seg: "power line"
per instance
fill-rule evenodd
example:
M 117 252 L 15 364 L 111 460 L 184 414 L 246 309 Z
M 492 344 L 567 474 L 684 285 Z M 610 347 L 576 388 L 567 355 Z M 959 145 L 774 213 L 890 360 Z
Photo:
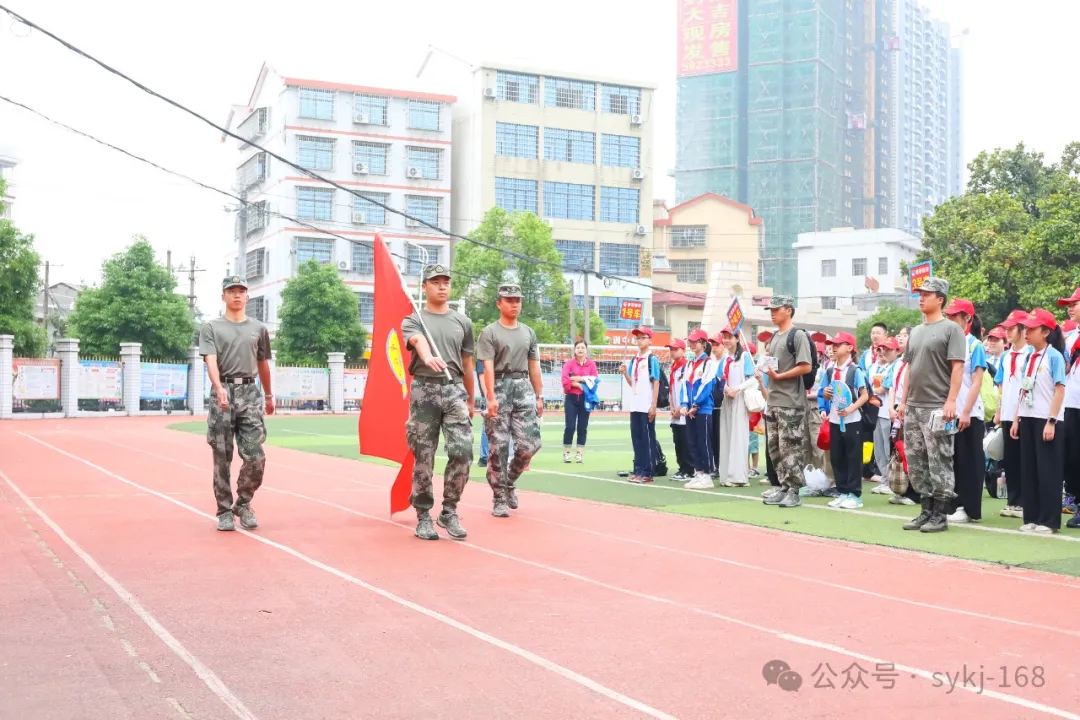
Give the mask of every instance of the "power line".
M 366 197 L 358 192 L 320 175 L 217 124 L 195 111 L 155 91 L 3 5 L 0 8 L 19 22 L 42 33 L 78 55 L 92 62 L 108 72 L 127 81 L 144 92 L 203 122 L 224 134 L 260 151 L 311 178 L 327 184 L 384 209 L 450 237 L 483 247 L 532 264 L 555 268 L 561 271 L 566 271 L 563 265 L 523 254 L 450 232 L 436 225 Z M 700 296 L 657 287 L 630 278 L 590 270 L 589 273 L 601 279 L 611 279 L 648 289 L 654 292 L 659 291 L 700 300 Z

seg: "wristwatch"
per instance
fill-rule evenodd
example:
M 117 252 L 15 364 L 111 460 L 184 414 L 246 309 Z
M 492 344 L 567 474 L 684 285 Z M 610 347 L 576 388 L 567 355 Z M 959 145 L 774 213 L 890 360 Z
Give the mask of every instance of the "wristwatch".
M 1057 423 L 1057 419 L 1055 418 L 1048 418 L 1048 423 L 1052 425 L 1056 425 Z

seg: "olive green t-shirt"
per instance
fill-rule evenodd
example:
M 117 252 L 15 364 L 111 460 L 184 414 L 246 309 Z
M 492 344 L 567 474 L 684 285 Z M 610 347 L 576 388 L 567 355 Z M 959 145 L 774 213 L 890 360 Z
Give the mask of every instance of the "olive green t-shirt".
M 770 340 L 769 355 L 777 358 L 777 373 L 787 372 L 804 363 L 812 365 L 813 358 L 811 353 L 816 351 L 811 347 L 807 334 L 794 327 L 785 332 L 778 333 Z M 773 407 L 800 409 L 806 408 L 808 404 L 806 390 L 803 377 L 800 376 L 779 381 L 770 379 L 768 385 L 768 406 Z M 788 350 L 788 335 L 795 331 L 795 353 L 793 356 Z
M 215 355 L 221 378 L 250 377 L 257 377 L 257 361 L 268 361 L 271 357 L 271 345 L 268 330 L 261 322 L 250 317 L 241 322 L 234 322 L 222 316 L 206 322 L 201 326 L 199 337 L 200 353 L 203 357 Z
M 474 356 L 474 327 L 471 320 L 459 312 L 451 310 L 443 314 L 438 314 L 422 309 L 423 319 L 429 333 L 428 342 L 434 342 L 440 356 L 447 366 L 454 380 L 461 380 L 464 374 L 462 363 L 462 355 Z M 434 372 L 422 362 L 417 352 L 413 349 L 409 369 L 410 376 L 419 377 L 445 377 L 444 373 Z M 418 314 L 414 313 L 403 320 L 402 327 L 406 348 L 412 338 L 418 335 L 424 335 Z
M 530 360 L 539 360 L 538 340 L 533 329 L 521 323 L 513 328 L 508 328 L 496 321 L 485 328 L 479 336 L 477 358 L 486 363 L 491 362 L 494 373 L 515 372 L 528 372 Z
M 934 323 L 919 325 L 912 329 L 903 358 L 909 365 L 906 394 L 906 405 L 917 408 L 940 408 L 947 401 L 951 385 L 952 361 L 965 361 L 967 357 L 967 340 L 963 329 L 953 321 L 943 319 Z

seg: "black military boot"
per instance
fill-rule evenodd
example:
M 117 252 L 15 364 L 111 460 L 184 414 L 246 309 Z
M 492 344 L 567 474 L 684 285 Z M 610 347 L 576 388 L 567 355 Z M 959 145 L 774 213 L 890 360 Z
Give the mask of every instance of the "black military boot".
M 931 518 L 919 530 L 924 533 L 934 533 L 948 530 L 948 513 L 947 515 L 949 501 L 934 498 L 933 502 Z
M 933 513 L 933 497 L 922 497 L 921 502 L 922 510 L 921 514 L 908 523 L 902 526 L 904 530 L 920 530 L 930 520 Z

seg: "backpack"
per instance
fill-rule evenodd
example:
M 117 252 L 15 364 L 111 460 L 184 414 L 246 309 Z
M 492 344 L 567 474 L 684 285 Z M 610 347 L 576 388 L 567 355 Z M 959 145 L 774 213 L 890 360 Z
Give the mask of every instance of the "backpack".
M 788 333 L 787 342 L 787 349 L 794 359 L 796 356 L 796 345 L 795 336 L 797 332 L 801 332 L 805 334 L 811 351 L 811 372 L 801 376 L 805 391 L 811 390 L 814 385 L 819 367 L 818 355 L 815 343 L 811 338 L 809 332 L 804 329 L 798 328 L 794 328 Z
M 659 374 L 659 388 L 657 404 L 657 408 L 662 409 L 670 408 L 670 384 L 668 376 L 661 366 L 661 371 Z

